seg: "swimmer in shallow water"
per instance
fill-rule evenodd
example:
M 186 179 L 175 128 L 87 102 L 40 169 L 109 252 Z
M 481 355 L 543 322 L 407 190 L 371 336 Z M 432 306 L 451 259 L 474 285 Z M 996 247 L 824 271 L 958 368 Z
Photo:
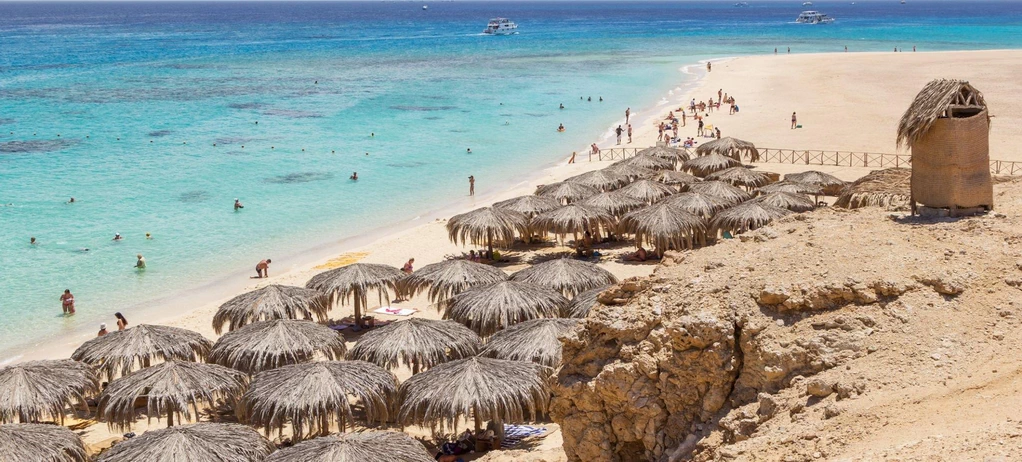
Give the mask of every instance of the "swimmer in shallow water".
M 559 127 L 557 129 L 558 132 L 564 132 L 565 130 L 565 126 L 564 128 L 563 124 L 559 124 Z
M 140 269 L 145 269 L 146 267 L 146 261 L 143 255 L 141 254 L 137 254 L 137 261 L 135 267 L 135 268 Z
M 236 198 L 234 202 L 234 210 L 237 211 L 244 208 L 244 205 L 242 204 L 238 198 Z
M 115 235 L 113 239 L 111 240 L 115 241 L 119 241 L 124 239 L 123 238 L 119 233 L 115 233 Z
M 30 240 L 30 244 L 33 245 L 37 244 L 37 241 L 35 237 L 31 237 Z
M 357 172 L 353 172 L 353 173 L 349 178 L 350 180 L 354 180 L 357 181 L 358 179 L 358 177 Z

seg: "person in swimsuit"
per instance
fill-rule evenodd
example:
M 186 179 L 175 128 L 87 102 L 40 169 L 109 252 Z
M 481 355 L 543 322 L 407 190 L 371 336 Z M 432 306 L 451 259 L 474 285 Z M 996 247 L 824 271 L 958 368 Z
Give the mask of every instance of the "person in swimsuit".
M 353 172 L 353 174 L 348 178 L 351 180 L 357 181 L 358 179 L 358 177 L 357 172 Z
M 413 271 L 414 258 L 410 258 L 404 265 L 402 268 L 402 272 L 406 273 L 407 274 L 411 274 Z
M 234 210 L 237 211 L 244 208 L 243 204 L 241 203 L 239 199 L 236 198 L 234 202 Z
M 107 335 L 108 333 L 107 328 L 105 323 L 100 323 L 100 328 L 98 332 L 97 337 L 101 337 Z
M 125 318 L 120 312 L 116 312 L 114 316 L 115 316 L 117 325 L 119 331 L 122 331 L 126 329 L 128 325 L 128 323 Z
M 143 255 L 141 254 L 137 254 L 137 261 L 135 267 L 135 268 L 140 269 L 145 269 L 146 267 L 146 261 Z
M 257 274 L 257 278 L 268 278 L 268 267 L 271 262 L 271 259 L 266 259 L 259 262 L 256 267 Z
M 474 196 L 474 187 L 475 181 L 474 176 L 469 176 L 468 178 L 470 183 L 469 194 L 470 196 Z
M 73 294 L 71 293 L 69 289 L 66 289 L 60 298 L 62 305 L 63 311 L 65 315 L 71 315 L 75 314 L 75 302 Z
M 123 238 L 119 233 L 115 233 L 115 235 L 113 239 L 111 240 L 115 241 L 119 241 L 123 239 Z
M 795 112 L 793 112 L 791 118 L 791 129 L 795 129 L 797 125 L 797 117 Z
M 31 237 L 30 240 L 30 244 L 33 245 L 37 244 L 37 241 L 35 237 Z

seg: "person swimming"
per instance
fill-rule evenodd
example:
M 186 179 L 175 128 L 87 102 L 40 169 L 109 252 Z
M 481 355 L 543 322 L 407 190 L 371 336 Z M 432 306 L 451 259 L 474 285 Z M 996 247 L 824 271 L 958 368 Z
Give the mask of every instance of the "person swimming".
M 357 181 L 358 179 L 358 177 L 357 172 L 353 172 L 351 176 L 350 175 L 349 180 L 352 180 Z
M 559 124 L 559 127 L 557 129 L 558 132 L 564 132 L 566 130 L 563 124 Z
M 146 261 L 143 255 L 141 254 L 137 254 L 137 261 L 135 267 L 135 268 L 140 269 L 145 269 L 146 267 Z
M 560 104 L 559 108 L 562 109 L 564 109 L 565 108 L 563 104 Z
M 30 240 L 30 244 L 33 245 L 37 244 L 37 241 L 35 237 L 31 237 Z
M 111 240 L 115 241 L 119 241 L 124 239 L 123 238 L 119 233 L 115 233 L 115 235 L 113 239 Z
M 234 201 L 234 210 L 236 211 L 240 209 L 243 209 L 244 207 L 243 205 L 237 197 Z

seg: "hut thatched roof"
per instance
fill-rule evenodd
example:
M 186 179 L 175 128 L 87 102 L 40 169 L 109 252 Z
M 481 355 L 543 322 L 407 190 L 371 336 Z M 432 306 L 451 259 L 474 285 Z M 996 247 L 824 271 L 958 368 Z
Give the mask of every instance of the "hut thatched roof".
M 354 310 L 354 315 L 357 325 L 362 326 L 362 310 L 367 308 L 369 291 L 376 291 L 378 296 L 378 304 L 390 298 L 390 290 L 398 293 L 397 283 L 407 275 L 400 270 L 391 266 L 378 264 L 356 263 L 320 273 L 311 278 L 306 284 L 307 288 L 330 294 L 332 301 L 338 301 L 342 304 L 347 304 L 349 297 L 353 300 Z M 452 226 L 448 223 L 448 230 Z
M 41 360 L 19 363 L 0 368 L 0 423 L 10 423 L 19 421 L 23 423 L 55 419 L 63 422 L 65 410 L 74 406 L 76 402 L 80 404 L 85 402 L 86 397 L 98 391 L 99 383 L 97 375 L 92 366 L 81 362 L 70 360 Z
M 147 431 L 136 437 L 120 442 L 96 459 L 96 462 L 174 462 L 197 461 L 235 462 L 261 462 L 275 449 L 273 445 L 254 430 L 244 425 L 231 423 L 200 423 Z
M 617 278 L 610 272 L 592 263 L 570 258 L 558 258 L 528 267 L 513 274 L 511 280 L 533 284 L 559 291 L 567 296 L 572 296 L 590 289 L 616 283 L 618 282 Z
M 655 171 L 664 170 L 673 170 L 675 167 L 675 161 L 663 158 L 655 157 L 647 155 L 637 155 L 611 164 L 615 166 L 623 165 L 627 165 Z
M 407 276 L 403 283 L 405 290 L 411 294 L 416 294 L 428 288 L 428 296 L 431 301 L 438 302 L 446 299 L 476 285 L 492 283 L 507 280 L 507 275 L 501 270 L 492 266 L 461 259 L 452 259 L 441 262 L 427 265 Z
M 718 212 L 711 222 L 711 228 L 715 231 L 728 231 L 733 235 L 765 226 L 774 220 L 792 213 L 788 210 L 759 203 L 747 202 L 737 206 Z
M 607 191 L 615 189 L 629 182 L 629 178 L 613 171 L 600 169 L 588 172 L 568 178 L 565 182 L 581 184 L 595 188 L 601 191 Z
M 89 457 L 82 441 L 76 433 L 63 426 L 44 424 L 23 423 L 17 424 L 0 425 L 0 461 L 76 462 L 86 462 Z
M 629 211 L 647 204 L 642 200 L 623 194 L 619 191 L 605 192 L 585 199 L 578 204 L 581 205 L 601 210 L 613 216 L 618 216 Z
M 204 359 L 212 346 L 212 342 L 195 332 L 181 328 L 155 325 L 141 324 L 121 331 L 113 331 L 104 336 L 91 339 L 74 351 L 70 358 L 101 367 L 100 372 L 111 378 L 117 375 L 125 375 L 133 370 L 147 366 L 154 362 L 173 359 L 189 361 L 200 361 Z
M 664 171 L 657 174 L 654 180 L 668 185 L 689 185 L 703 180 L 688 173 L 677 171 Z
M 914 100 L 901 118 L 898 129 L 897 142 L 898 146 L 906 144 L 910 147 L 927 132 L 937 119 L 950 116 L 954 111 L 969 110 L 976 111 L 986 108 L 986 103 L 982 93 L 970 85 L 968 81 L 943 79 L 937 79 L 930 82 L 917 94 Z
M 655 146 L 638 151 L 636 155 L 643 155 L 668 160 L 677 165 L 684 161 L 689 160 L 690 156 L 686 150 L 678 148 L 672 148 L 661 142 Z
M 706 155 L 697 157 L 683 163 L 681 169 L 689 172 L 698 177 L 704 177 L 714 172 L 741 165 L 741 161 L 721 154 L 713 153 Z
M 433 458 L 426 450 L 422 443 L 403 433 L 391 431 L 363 431 L 354 433 L 334 434 L 301 442 L 291 447 L 283 448 L 270 455 L 264 462 L 434 462 Z
M 387 369 L 393 369 L 402 365 L 408 365 L 416 373 L 421 369 L 433 367 L 442 363 L 475 355 L 481 346 L 481 340 L 477 334 L 458 322 L 446 320 L 434 320 L 418 318 L 411 318 L 394 322 L 388 325 L 371 330 L 362 336 L 348 354 L 349 359 L 366 361 Z
M 531 221 L 533 228 L 559 234 L 580 233 L 586 230 L 594 230 L 601 226 L 606 227 L 613 226 L 614 217 L 605 211 L 592 207 L 576 204 L 570 204 L 560 208 L 540 214 Z
M 846 186 L 834 205 L 840 207 L 852 209 L 873 206 L 895 209 L 907 206 L 911 196 L 911 168 L 890 168 L 884 170 L 872 171 L 867 175 Z
M 619 162 L 603 169 L 604 170 L 613 172 L 617 174 L 623 175 L 631 179 L 640 178 L 646 178 L 654 176 L 657 172 L 653 170 L 630 164 L 623 164 Z
M 756 171 L 744 166 L 737 166 L 712 173 L 706 176 L 706 180 L 713 180 L 722 181 L 736 186 L 757 187 L 770 183 L 770 178 L 768 174 L 760 171 Z
M 209 355 L 208 361 L 250 374 L 286 365 L 299 363 L 313 360 L 317 354 L 327 359 L 342 359 L 346 349 L 343 337 L 330 328 L 311 321 L 281 319 L 253 323 L 224 335 L 215 343 Z
M 531 217 L 546 211 L 555 209 L 561 206 L 560 202 L 553 198 L 534 195 L 525 195 L 502 201 L 493 204 L 492 208 L 504 209 L 523 214 L 527 217 Z
M 444 317 L 460 322 L 482 336 L 488 336 L 499 330 L 523 321 L 544 317 L 556 317 L 562 307 L 569 301 L 555 290 L 533 284 L 515 281 L 506 281 L 487 285 L 476 286 L 447 300 L 448 310 Z
M 448 220 L 446 227 L 448 231 L 448 236 L 451 242 L 465 244 L 470 242 L 475 245 L 490 247 L 494 245 L 507 246 L 513 244 L 516 234 L 526 234 L 528 219 L 525 215 L 508 209 L 485 207 L 462 214 L 456 215 Z
M 517 324 L 495 334 L 487 340 L 485 348 L 480 352 L 480 356 L 517 361 L 529 361 L 553 368 L 559 367 L 561 363 L 561 343 L 558 339 L 561 335 L 579 324 L 580 319 L 535 319 Z
M 477 429 L 482 421 L 520 422 L 544 412 L 549 398 L 549 392 L 546 380 L 548 369 L 532 362 L 500 360 L 477 356 L 440 365 L 427 371 L 414 375 L 401 385 L 399 396 L 401 404 L 398 420 L 405 425 L 422 425 L 443 430 L 454 429 L 461 418 L 475 418 Z
M 647 179 L 643 179 L 634 182 L 624 187 L 619 191 L 620 193 L 643 201 L 648 204 L 658 201 L 677 192 L 675 188 L 669 186 L 662 183 Z
M 733 204 L 737 204 L 745 201 L 751 198 L 752 194 L 729 184 L 719 181 L 706 181 L 690 185 L 690 192 L 696 192 L 720 198 L 725 200 Z
M 816 207 L 813 200 L 807 196 L 800 194 L 796 194 L 784 192 L 775 192 L 762 195 L 751 201 L 789 210 L 795 212 L 804 212 L 812 210 Z
M 822 195 L 824 191 L 822 187 L 816 185 L 794 182 L 786 180 L 780 182 L 774 183 L 759 187 L 756 191 L 761 194 L 767 194 L 775 192 L 785 192 L 795 194 Z
M 397 391 L 397 379 L 393 374 L 373 364 L 362 361 L 323 361 L 291 365 L 261 372 L 255 376 L 244 398 L 245 415 L 249 416 L 250 424 L 262 427 L 267 434 L 273 429 L 281 431 L 287 423 L 291 423 L 296 440 L 308 435 L 329 433 L 325 425 L 334 424 L 339 430 L 355 424 L 355 417 L 352 396 L 361 406 L 366 421 L 373 422 L 385 422 L 390 418 L 389 410 Z
M 168 416 L 168 427 L 185 419 L 199 418 L 200 406 L 213 406 L 219 400 L 236 402 L 243 391 L 247 381 L 245 375 L 238 371 L 214 364 L 199 363 L 171 360 L 132 373 L 110 382 L 98 400 L 97 416 L 111 425 L 124 429 L 129 427 L 136 421 L 135 404 L 140 397 L 146 397 L 147 421 L 164 416 Z
M 603 286 L 582 293 L 575 296 L 571 301 L 561 312 L 561 316 L 565 318 L 586 318 L 590 310 L 597 302 L 599 294 L 611 286 Z
M 637 241 L 649 244 L 661 254 L 669 248 L 679 249 L 691 247 L 696 236 L 706 231 L 706 226 L 703 219 L 696 215 L 688 213 L 682 208 L 667 202 L 661 202 L 629 213 L 622 218 L 620 228 L 626 232 L 634 234 Z
M 701 156 L 705 156 L 711 154 L 718 154 L 732 158 L 738 161 L 745 159 L 751 162 L 757 162 L 760 156 L 759 152 L 756 148 L 753 143 L 730 137 L 724 137 L 703 144 L 696 148 L 696 153 Z
M 808 171 L 804 172 L 784 175 L 784 180 L 796 183 L 806 184 L 819 186 L 823 188 L 846 185 L 846 182 L 832 175 L 818 171 Z
M 216 333 L 220 335 L 224 324 L 228 324 L 228 332 L 253 322 L 274 319 L 313 319 L 314 315 L 319 322 L 325 320 L 330 307 L 330 296 L 308 288 L 278 285 L 273 284 L 235 297 L 220 306 L 213 318 L 213 326 Z
M 716 196 L 698 192 L 685 192 L 668 197 L 663 202 L 676 206 L 689 213 L 707 219 L 711 218 L 718 211 L 733 205 L 732 201 L 727 200 Z
M 552 198 L 562 203 L 569 203 L 589 197 L 599 193 L 600 191 L 594 187 L 572 182 L 560 182 L 541 186 L 536 190 L 535 194 L 539 196 Z

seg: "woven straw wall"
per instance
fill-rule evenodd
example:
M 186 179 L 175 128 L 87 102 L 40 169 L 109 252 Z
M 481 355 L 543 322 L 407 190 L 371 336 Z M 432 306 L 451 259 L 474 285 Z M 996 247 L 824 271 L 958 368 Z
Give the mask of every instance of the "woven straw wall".
M 938 118 L 926 133 L 912 145 L 912 166 L 911 189 L 915 202 L 927 207 L 956 207 L 960 208 L 979 207 L 993 208 L 993 194 L 989 163 L 989 121 L 986 109 L 976 115 L 966 118 Z

